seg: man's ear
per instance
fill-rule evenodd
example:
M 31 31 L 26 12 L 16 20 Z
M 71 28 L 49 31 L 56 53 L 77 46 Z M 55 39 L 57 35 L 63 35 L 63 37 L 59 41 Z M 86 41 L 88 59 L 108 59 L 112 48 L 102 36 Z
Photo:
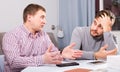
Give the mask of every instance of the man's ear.
M 111 27 L 114 25 L 115 21 L 115 19 L 111 19 L 111 24 L 112 22 Z
M 27 20 L 30 22 L 32 18 L 32 15 L 27 15 Z

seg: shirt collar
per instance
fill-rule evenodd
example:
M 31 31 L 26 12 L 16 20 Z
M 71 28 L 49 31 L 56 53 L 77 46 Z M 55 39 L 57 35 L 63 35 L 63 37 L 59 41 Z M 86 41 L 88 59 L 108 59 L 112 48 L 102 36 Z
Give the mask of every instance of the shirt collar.
M 32 37 L 33 39 L 33 34 L 26 28 L 24 24 L 21 26 L 21 29 L 25 32 L 28 37 Z M 38 31 L 37 33 L 36 31 L 36 37 L 40 37 L 38 36 L 42 35 L 42 31 Z

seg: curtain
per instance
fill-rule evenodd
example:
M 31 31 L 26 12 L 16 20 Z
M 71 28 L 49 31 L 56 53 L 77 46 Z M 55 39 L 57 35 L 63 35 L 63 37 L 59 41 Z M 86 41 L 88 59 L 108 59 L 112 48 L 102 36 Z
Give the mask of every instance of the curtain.
M 64 37 L 62 38 L 58 38 L 58 40 L 59 48 L 63 48 L 68 45 L 69 45 L 71 36 L 73 29 L 77 26 L 89 26 L 91 23 L 94 17 L 95 11 L 95 0 L 59 0 L 59 26 L 64 33 Z

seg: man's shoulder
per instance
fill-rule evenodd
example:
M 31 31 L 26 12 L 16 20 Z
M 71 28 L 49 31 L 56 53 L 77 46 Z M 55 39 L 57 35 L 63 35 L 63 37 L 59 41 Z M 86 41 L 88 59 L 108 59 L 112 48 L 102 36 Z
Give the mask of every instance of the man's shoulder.
M 19 26 L 5 33 L 6 36 L 16 35 L 20 34 L 21 32 L 20 33 L 21 29 L 21 26 Z M 20 36 L 21 35 L 19 35 L 19 36 Z
M 75 29 L 79 29 L 80 31 L 80 29 L 84 30 L 85 29 L 89 29 L 91 27 L 75 27 Z

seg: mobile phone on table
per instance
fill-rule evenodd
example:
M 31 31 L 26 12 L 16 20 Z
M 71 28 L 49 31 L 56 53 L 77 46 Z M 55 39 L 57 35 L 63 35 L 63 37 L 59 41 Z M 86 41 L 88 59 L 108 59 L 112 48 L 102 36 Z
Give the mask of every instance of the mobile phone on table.
M 91 64 L 100 64 L 105 62 L 103 61 L 98 60 L 89 62 Z
M 74 66 L 79 65 L 79 63 L 75 62 L 68 62 L 70 63 L 66 63 L 56 64 L 56 66 L 61 67 Z

